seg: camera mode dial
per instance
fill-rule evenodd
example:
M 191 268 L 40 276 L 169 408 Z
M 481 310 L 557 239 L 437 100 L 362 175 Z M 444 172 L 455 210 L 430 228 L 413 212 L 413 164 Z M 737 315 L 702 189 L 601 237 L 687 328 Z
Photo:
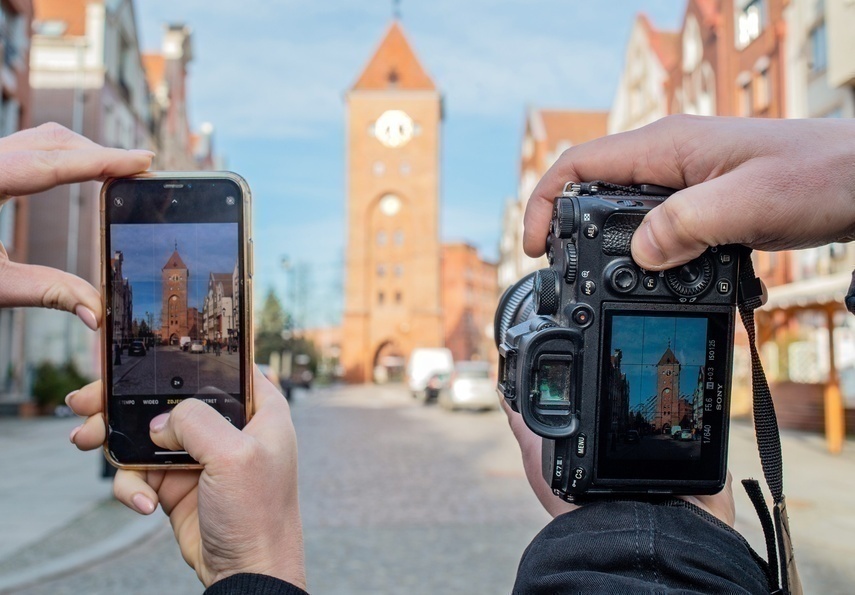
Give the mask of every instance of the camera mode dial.
M 666 282 L 669 288 L 676 294 L 682 297 L 693 297 L 698 295 L 705 291 L 710 285 L 713 275 L 713 267 L 709 257 L 702 256 L 679 267 L 666 271 L 665 276 Z
M 558 198 L 555 202 L 552 223 L 552 234 L 561 239 L 566 239 L 572 236 L 575 229 L 575 210 L 572 200 L 568 198 Z
M 558 306 L 558 275 L 553 269 L 541 269 L 535 273 L 534 283 L 533 287 L 535 308 L 536 314 L 541 315 L 551 315 L 557 312 Z

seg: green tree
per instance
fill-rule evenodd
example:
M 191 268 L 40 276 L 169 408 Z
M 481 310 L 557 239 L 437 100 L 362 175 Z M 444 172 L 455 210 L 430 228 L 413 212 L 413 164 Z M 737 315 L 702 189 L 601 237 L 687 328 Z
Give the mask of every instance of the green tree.
M 258 363 L 268 363 L 271 353 L 285 351 L 289 346 L 289 342 L 283 336 L 288 320 L 288 316 L 275 292 L 271 288 L 266 295 L 260 314 L 255 334 L 255 358 Z

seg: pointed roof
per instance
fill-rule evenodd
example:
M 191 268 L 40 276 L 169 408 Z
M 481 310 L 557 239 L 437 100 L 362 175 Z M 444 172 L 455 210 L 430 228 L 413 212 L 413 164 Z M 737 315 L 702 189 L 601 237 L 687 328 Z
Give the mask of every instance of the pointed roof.
M 188 268 L 181 258 L 179 254 L 177 248 L 170 257 L 166 264 L 162 270 L 171 269 L 186 269 Z
M 436 86 L 422 66 L 405 35 L 399 22 L 395 19 L 389 27 L 384 38 L 352 88 L 352 90 L 424 90 L 431 91 L 436 90 Z
M 561 144 L 577 145 L 607 135 L 607 127 L 608 111 L 586 111 L 532 108 L 529 115 L 529 124 L 535 140 L 545 142 L 548 152 L 554 152 Z
M 663 354 L 657 366 L 679 364 L 679 362 L 671 349 L 669 344 L 666 350 Z
M 679 58 L 681 38 L 681 32 L 675 31 L 658 29 L 653 25 L 648 16 L 644 13 L 639 13 L 637 19 L 647 31 L 649 43 L 665 70 L 670 70 L 676 66 Z

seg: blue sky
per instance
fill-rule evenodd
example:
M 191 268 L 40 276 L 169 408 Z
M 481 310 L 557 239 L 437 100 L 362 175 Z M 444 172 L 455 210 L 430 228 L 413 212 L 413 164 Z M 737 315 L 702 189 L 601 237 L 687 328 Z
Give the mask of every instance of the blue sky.
M 163 22 L 185 22 L 194 30 L 194 53 L 189 86 L 191 120 L 197 125 L 205 120 L 215 124 L 217 149 L 227 156 L 227 167 L 247 177 L 255 196 L 256 286 L 257 303 L 268 286 L 285 295 L 289 293 L 282 258 L 301 264 L 308 295 L 310 325 L 336 322 L 340 313 L 345 226 L 344 94 L 371 56 L 391 20 L 391 0 L 276 1 L 262 0 L 138 0 L 135 5 L 144 49 L 159 49 Z M 441 235 L 444 240 L 465 240 L 477 246 L 487 258 L 496 258 L 504 201 L 516 193 L 521 135 L 526 105 L 575 109 L 608 109 L 614 96 L 630 28 L 637 12 L 643 9 L 659 27 L 678 27 L 686 3 L 680 0 L 613 0 L 608 2 L 546 0 L 531 2 L 504 0 L 424 0 L 401 3 L 402 23 L 418 55 L 445 95 L 446 117 L 443 130 Z
M 618 349 L 622 350 L 621 369 L 626 375 L 630 385 L 630 410 L 657 393 L 657 365 L 669 346 L 681 366 L 680 377 L 680 395 L 692 395 L 698 385 L 698 369 L 705 363 L 705 350 L 707 335 L 707 318 L 650 317 L 634 316 L 614 316 L 611 351 Z
M 129 280 L 133 290 L 133 315 L 135 319 L 144 319 L 147 312 L 153 313 L 156 326 L 160 320 L 162 308 L 162 269 L 173 253 L 177 242 L 179 255 L 189 270 L 188 307 L 202 308 L 210 273 L 232 273 L 237 260 L 237 223 L 219 223 L 215 224 L 114 224 L 111 230 L 112 251 L 123 251 L 123 276 Z

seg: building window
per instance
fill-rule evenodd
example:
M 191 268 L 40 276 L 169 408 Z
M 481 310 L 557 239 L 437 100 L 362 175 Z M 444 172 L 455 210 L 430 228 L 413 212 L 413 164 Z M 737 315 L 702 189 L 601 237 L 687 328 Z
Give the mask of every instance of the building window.
M 769 107 L 770 101 L 770 92 L 769 71 L 768 67 L 757 73 L 755 81 L 754 96 L 754 112 L 756 113 L 765 111 Z
M 385 265 L 381 264 L 377 265 L 377 276 L 380 277 L 384 277 L 386 272 Z
M 379 231 L 377 234 L 376 238 L 376 242 L 378 246 L 385 246 L 387 241 L 387 237 L 385 231 Z
M 378 297 L 377 301 L 378 305 L 383 305 L 384 303 L 384 292 L 380 291 L 382 292 L 378 292 Z
M 812 72 L 822 72 L 826 70 L 828 65 L 827 44 L 827 34 L 824 20 L 811 30 L 809 38 L 810 48 L 810 68 Z
M 740 84 L 738 95 L 738 103 L 739 115 L 745 117 L 751 116 L 752 112 L 752 93 L 751 82 L 750 79 Z
M 395 293 L 395 303 L 399 305 L 402 303 L 402 293 L 399 291 Z
M 394 234 L 394 242 L 396 246 L 402 246 L 404 242 L 404 235 L 403 231 L 399 230 L 397 230 Z
M 394 266 L 394 276 L 400 278 L 403 274 L 403 269 L 402 265 L 398 264 Z
M 736 48 L 741 49 L 747 46 L 761 34 L 765 19 L 764 3 L 763 0 L 743 0 L 741 9 L 737 7 L 736 30 Z

